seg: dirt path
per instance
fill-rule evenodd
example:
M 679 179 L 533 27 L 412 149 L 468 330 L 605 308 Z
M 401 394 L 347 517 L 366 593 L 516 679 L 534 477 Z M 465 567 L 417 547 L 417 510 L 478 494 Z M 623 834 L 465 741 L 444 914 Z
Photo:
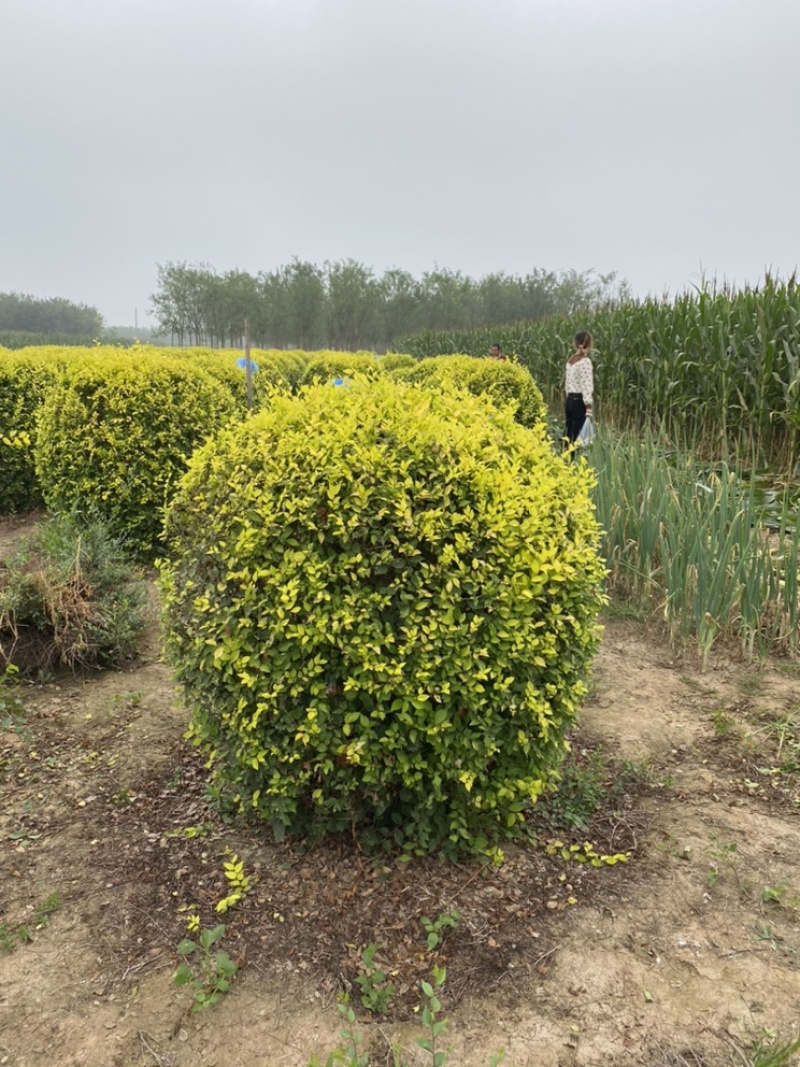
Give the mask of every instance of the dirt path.
M 397 994 L 391 1012 L 358 1022 L 376 1065 L 391 1064 L 390 1044 L 399 1044 L 410 1064 L 430 1063 L 416 1047 L 418 983 L 436 963 L 448 966 L 444 1002 L 452 1067 L 484 1067 L 502 1046 L 508 1067 L 730 1064 L 732 1043 L 744 1051 L 777 1032 L 787 1041 L 800 1031 L 800 667 L 781 661 L 755 667 L 722 661 L 701 675 L 632 622 L 609 620 L 575 747 L 585 778 L 616 796 L 615 803 L 583 829 L 559 835 L 565 847 L 589 842 L 599 854 L 632 853 L 628 862 L 594 868 L 540 849 L 510 850 L 501 868 L 370 862 L 346 842 L 302 854 L 221 820 L 208 805 L 202 766 L 182 736 L 187 721 L 152 630 L 142 661 L 133 670 L 24 688 L 17 709 L 0 704 L 0 1067 L 239 1067 L 306 1067 L 314 1053 L 323 1060 L 340 1041 L 336 993 L 363 972 L 362 949 L 373 940 Z M 188 914 L 197 914 L 203 927 L 226 923 L 224 946 L 240 966 L 228 995 L 210 1010 L 191 1015 L 192 992 L 172 982 Z M 230 890 L 222 864 L 241 857 L 253 888 L 224 915 L 214 909 Z M 420 918 L 434 919 L 457 907 L 459 925 L 430 953 Z M 0 528 L 0 557 L 13 535 Z

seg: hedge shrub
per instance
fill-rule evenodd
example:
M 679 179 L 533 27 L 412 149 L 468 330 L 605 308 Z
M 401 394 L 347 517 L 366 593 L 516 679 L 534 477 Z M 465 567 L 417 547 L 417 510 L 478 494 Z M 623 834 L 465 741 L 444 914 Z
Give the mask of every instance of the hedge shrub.
M 429 386 L 446 383 L 454 385 L 475 395 L 485 394 L 497 402 L 515 405 L 515 418 L 521 424 L 529 427 L 546 420 L 547 411 L 543 396 L 527 368 L 515 362 L 480 359 L 465 355 L 448 355 L 421 360 L 412 367 L 402 365 L 389 372 L 397 379 Z
M 366 352 L 348 352 L 323 351 L 312 354 L 301 379 L 301 385 L 326 384 L 337 378 L 351 378 L 356 374 L 373 380 L 381 375 L 382 371 L 379 359 L 375 354 Z
M 189 349 L 184 356 L 195 365 L 205 370 L 214 378 L 226 386 L 242 411 L 247 411 L 247 382 L 245 369 L 238 366 L 237 361 L 244 356 L 242 350 L 230 349 L 219 350 L 209 349 Z M 268 406 L 273 393 L 291 390 L 291 384 L 284 370 L 268 354 L 253 351 L 250 356 L 253 363 L 252 382 L 252 410 L 256 411 Z
M 390 352 L 380 357 L 379 361 L 381 369 L 385 372 L 396 372 L 402 370 L 409 370 L 417 366 L 418 360 L 412 356 L 407 354 Z
M 342 388 L 318 385 L 219 435 L 195 455 L 167 514 L 168 558 L 160 564 L 168 650 L 194 715 L 192 733 L 208 757 L 217 788 L 242 812 L 257 813 L 281 835 L 286 829 L 328 832 L 354 826 L 421 851 L 437 847 L 479 849 L 520 828 L 526 810 L 557 773 L 596 643 L 603 574 L 587 465 L 567 462 L 548 445 L 543 427 L 527 430 L 482 397 L 417 388 L 383 379 Z
M 56 361 L 48 357 L 46 349 L 41 352 L 26 350 L 15 352 L 0 349 L 0 515 L 32 510 L 42 502 L 35 466 L 36 414 L 54 380 L 57 369 Z
M 39 414 L 36 467 L 45 502 L 53 512 L 80 510 L 106 520 L 113 535 L 124 537 L 132 554 L 150 557 L 159 547 L 164 507 L 175 484 L 186 469 L 191 453 L 209 434 L 238 414 L 229 390 L 203 370 L 187 362 L 162 356 L 128 356 L 123 353 L 99 358 L 89 355 L 72 365 L 49 392 Z
M 269 349 L 267 350 L 254 350 L 254 356 L 259 361 L 268 360 L 276 367 L 285 378 L 293 391 L 300 387 L 304 377 L 306 369 L 314 354 L 299 350 L 289 350 Z

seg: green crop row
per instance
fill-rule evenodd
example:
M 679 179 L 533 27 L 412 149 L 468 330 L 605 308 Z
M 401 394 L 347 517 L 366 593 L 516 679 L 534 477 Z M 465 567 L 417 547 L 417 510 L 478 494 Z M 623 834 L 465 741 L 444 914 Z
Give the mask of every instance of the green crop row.
M 747 655 L 774 652 L 797 655 L 800 618 L 798 571 L 800 528 L 789 494 L 777 501 L 767 523 L 754 480 L 744 481 L 738 472 L 723 462 L 710 469 L 688 454 L 669 451 L 661 439 L 649 433 L 616 435 L 600 429 L 589 455 L 598 475 L 594 492 L 597 517 L 604 532 L 600 548 L 608 569 L 607 588 L 615 602 L 636 605 L 664 622 L 674 645 L 696 642 L 704 663 L 716 643 L 737 643 Z
M 670 300 L 652 300 L 601 309 L 593 313 L 547 319 L 489 330 L 425 333 L 398 342 L 402 350 L 420 358 L 455 352 L 482 355 L 495 340 L 528 368 L 551 406 L 560 408 L 565 364 L 575 331 L 588 328 L 595 336 L 595 415 L 619 429 L 662 429 L 672 441 L 696 448 L 707 455 L 766 463 L 790 475 L 795 465 L 800 427 L 800 283 L 793 278 L 783 283 L 769 278 L 760 286 L 735 292 L 708 286 Z

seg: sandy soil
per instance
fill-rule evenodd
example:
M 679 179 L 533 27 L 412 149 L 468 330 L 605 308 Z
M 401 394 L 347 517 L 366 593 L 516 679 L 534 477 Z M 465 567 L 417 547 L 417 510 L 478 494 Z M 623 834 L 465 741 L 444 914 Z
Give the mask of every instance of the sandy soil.
M 508 1067 L 595 1065 L 723 1065 L 748 1062 L 758 1044 L 798 1036 L 800 1022 L 800 666 L 779 660 L 757 665 L 718 658 L 703 674 L 635 621 L 609 618 L 592 688 L 574 743 L 578 767 L 600 767 L 608 800 L 585 826 L 557 830 L 563 845 L 591 843 L 600 854 L 631 853 L 628 862 L 595 868 L 538 848 L 508 850 L 502 867 L 372 860 L 348 840 L 304 852 L 223 820 L 209 803 L 202 764 L 182 737 L 187 721 L 152 625 L 138 662 L 128 670 L 22 687 L 14 710 L 0 704 L 0 1066 L 15 1067 L 279 1067 L 304 1067 L 341 1045 L 337 993 L 348 987 L 357 1006 L 362 950 L 373 940 L 397 993 L 390 1011 L 374 1016 L 359 1009 L 359 1027 L 374 1065 L 392 1065 L 392 1045 L 409 1064 L 431 1063 L 417 1046 L 419 982 L 436 964 L 448 967 L 443 1001 L 451 1067 L 485 1067 L 501 1047 Z M 192 990 L 172 982 L 188 914 L 198 914 L 202 926 L 227 925 L 222 943 L 239 966 L 228 995 L 207 1011 L 192 1013 Z M 222 866 L 242 858 L 252 889 L 223 916 L 214 909 L 230 890 Z M 420 918 L 433 919 L 456 906 L 459 924 L 430 952 Z M 25 527 L 0 523 L 0 559 Z

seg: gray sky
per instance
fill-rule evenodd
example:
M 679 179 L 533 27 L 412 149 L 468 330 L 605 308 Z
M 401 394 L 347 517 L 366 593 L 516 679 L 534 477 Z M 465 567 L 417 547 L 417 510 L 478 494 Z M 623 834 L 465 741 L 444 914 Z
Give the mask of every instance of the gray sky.
M 145 324 L 160 262 L 206 263 L 217 270 L 267 271 L 298 257 L 316 262 L 353 257 L 380 272 L 395 265 L 417 275 L 438 265 L 480 276 L 491 271 L 567 270 L 616 272 L 640 295 L 681 292 L 705 277 L 756 284 L 768 268 L 785 277 L 800 261 L 800 0 L 0 0 L 0 289 L 93 304 L 111 325 Z

